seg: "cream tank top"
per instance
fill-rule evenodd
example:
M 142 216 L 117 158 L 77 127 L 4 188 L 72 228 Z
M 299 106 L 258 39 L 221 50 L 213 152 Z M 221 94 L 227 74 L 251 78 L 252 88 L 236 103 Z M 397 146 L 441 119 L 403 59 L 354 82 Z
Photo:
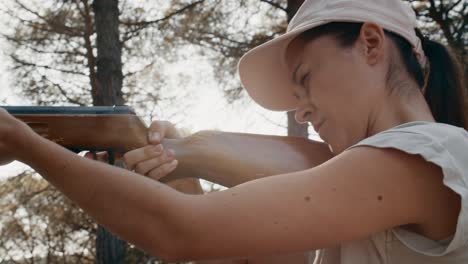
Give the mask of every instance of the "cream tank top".
M 311 253 L 308 263 L 312 264 L 468 264 L 468 133 L 465 129 L 441 123 L 419 122 L 410 122 L 387 130 L 365 139 L 350 147 L 368 146 L 378 148 L 393 148 L 410 154 L 422 156 L 425 160 L 441 167 L 443 174 L 443 184 L 461 196 L 461 209 L 459 215 L 455 234 L 448 238 L 438 241 L 434 241 L 418 234 L 396 227 L 358 241 L 342 244 L 337 247 L 318 250 L 315 255 Z

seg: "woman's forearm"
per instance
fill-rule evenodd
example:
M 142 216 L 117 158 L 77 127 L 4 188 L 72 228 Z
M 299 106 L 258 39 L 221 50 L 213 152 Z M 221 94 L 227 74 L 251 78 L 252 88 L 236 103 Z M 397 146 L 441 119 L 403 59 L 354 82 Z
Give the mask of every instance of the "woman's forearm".
M 237 185 L 258 178 L 279 174 L 307 169 L 318 165 L 331 158 L 332 154 L 326 144 L 302 138 L 294 137 L 273 136 L 209 131 L 202 131 L 183 139 L 171 140 L 164 140 L 163 144 L 167 147 L 175 149 L 176 157 L 179 161 L 179 166 L 166 180 L 187 177 L 197 177 L 229 187 Z
M 27 151 L 23 150 L 17 155 L 19 160 L 28 164 L 69 198 L 82 208 L 101 224 L 111 231 L 124 239 L 153 254 L 163 257 L 169 254 L 169 245 L 171 251 L 178 245 L 171 240 L 173 233 L 178 233 L 177 221 L 168 221 L 168 219 L 178 219 L 178 211 L 185 211 L 179 209 L 189 207 L 190 201 L 186 195 L 182 194 L 163 184 L 141 176 L 126 170 L 121 169 L 102 163 L 83 158 L 53 143 L 36 135 L 22 145 L 30 146 Z M 179 213 L 181 218 L 186 213 Z

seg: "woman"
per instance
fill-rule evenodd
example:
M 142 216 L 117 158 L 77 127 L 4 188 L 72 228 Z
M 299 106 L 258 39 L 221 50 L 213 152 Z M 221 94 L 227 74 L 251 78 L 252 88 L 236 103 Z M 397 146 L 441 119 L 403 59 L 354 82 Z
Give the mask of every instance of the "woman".
M 335 154 L 333 158 L 314 168 L 250 181 L 221 192 L 195 196 L 179 193 L 164 185 L 130 172 L 81 158 L 33 133 L 27 126 L 2 111 L 0 118 L 1 160 L 5 163 L 15 159 L 27 163 L 108 229 L 141 248 L 168 261 L 225 258 L 281 254 L 321 249 L 315 263 L 466 263 L 468 259 L 468 209 L 467 205 L 468 159 L 468 134 L 464 128 L 460 73 L 444 47 L 415 33 L 415 16 L 400 0 L 310 0 L 305 2 L 289 25 L 288 33 L 248 53 L 240 63 L 241 78 L 251 97 L 263 106 L 275 110 L 297 109 L 297 121 L 311 123 Z

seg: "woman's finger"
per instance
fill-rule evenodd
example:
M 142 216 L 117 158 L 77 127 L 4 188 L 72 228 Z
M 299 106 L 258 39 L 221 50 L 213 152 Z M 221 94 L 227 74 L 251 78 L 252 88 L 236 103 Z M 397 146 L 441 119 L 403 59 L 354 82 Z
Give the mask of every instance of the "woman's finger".
M 128 152 L 123 155 L 123 160 L 128 170 L 134 170 L 134 169 L 137 164 L 150 159 L 160 156 L 162 154 L 164 147 L 160 144 L 156 145 L 148 145 Z
M 166 163 L 168 163 L 175 159 L 174 158 L 174 157 L 169 155 L 164 152 L 160 156 L 138 163 L 135 167 L 135 172 L 142 175 L 145 175 L 152 170 L 161 166 Z
M 150 171 L 147 175 L 149 177 L 155 180 L 158 180 L 166 176 L 173 171 L 174 171 L 178 164 L 178 160 L 174 160 Z

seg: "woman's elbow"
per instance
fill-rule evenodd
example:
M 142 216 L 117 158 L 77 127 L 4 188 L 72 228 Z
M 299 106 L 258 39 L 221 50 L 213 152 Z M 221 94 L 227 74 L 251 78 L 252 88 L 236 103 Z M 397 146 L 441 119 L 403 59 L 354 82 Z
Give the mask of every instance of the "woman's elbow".
M 146 237 L 145 241 L 147 242 L 145 247 L 148 253 L 161 259 L 166 262 L 195 261 L 200 243 L 199 236 L 201 227 L 199 225 L 201 221 L 194 221 L 193 217 L 187 218 L 187 215 L 197 215 L 193 206 L 189 205 L 194 201 L 190 201 L 183 201 L 184 206 L 174 208 L 168 210 L 164 216 L 159 215 L 148 228 L 146 233 L 142 235 Z M 186 199 L 193 199 L 197 196 L 187 196 Z

